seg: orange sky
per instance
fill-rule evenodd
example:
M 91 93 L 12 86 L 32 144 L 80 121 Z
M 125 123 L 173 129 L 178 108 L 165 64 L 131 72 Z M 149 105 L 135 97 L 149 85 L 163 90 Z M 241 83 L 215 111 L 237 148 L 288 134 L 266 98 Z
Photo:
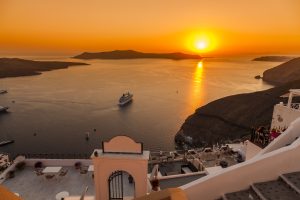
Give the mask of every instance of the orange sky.
M 84 0 L 0 0 L 0 55 L 15 54 L 73 54 L 83 51 L 98 51 L 118 49 L 133 49 L 148 52 L 163 52 L 180 51 L 190 53 L 196 51 L 187 45 L 190 38 L 198 34 L 207 35 L 215 44 L 208 50 L 196 53 L 207 55 L 218 55 L 256 53 L 270 54 L 274 53 L 279 54 L 300 53 L 300 0 L 185 0 Z

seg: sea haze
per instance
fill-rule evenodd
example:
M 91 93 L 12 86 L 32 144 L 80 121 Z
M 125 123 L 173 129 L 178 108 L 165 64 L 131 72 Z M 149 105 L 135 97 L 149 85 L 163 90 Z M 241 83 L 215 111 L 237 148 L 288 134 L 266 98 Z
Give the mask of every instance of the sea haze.
M 255 62 L 248 58 L 206 59 L 201 62 L 194 60 L 183 60 L 177 61 L 165 59 L 102 60 L 89 60 L 83 61 L 92 65 L 85 66 L 76 66 L 65 69 L 50 71 L 37 76 L 0 79 L 0 88 L 8 89 L 8 93 L 0 96 L 0 105 L 9 106 L 9 114 L 0 114 L 0 140 L 14 139 L 16 143 L 1 147 L 0 150 L 12 153 L 58 153 L 62 154 L 75 153 L 89 154 L 95 148 L 101 148 L 101 142 L 117 135 L 127 135 L 138 141 L 143 142 L 145 149 L 156 150 L 174 150 L 174 136 L 186 118 L 198 107 L 222 97 L 234 94 L 257 91 L 267 89 L 271 86 L 253 78 L 267 69 L 280 64 L 275 62 Z M 134 93 L 134 101 L 128 106 L 121 108 L 117 105 L 119 97 L 126 91 Z M 90 141 L 85 141 L 85 132 L 90 132 Z M 51 59 L 66 61 L 82 61 L 75 59 Z M 52 60 L 48 58 L 32 58 L 38 60 Z

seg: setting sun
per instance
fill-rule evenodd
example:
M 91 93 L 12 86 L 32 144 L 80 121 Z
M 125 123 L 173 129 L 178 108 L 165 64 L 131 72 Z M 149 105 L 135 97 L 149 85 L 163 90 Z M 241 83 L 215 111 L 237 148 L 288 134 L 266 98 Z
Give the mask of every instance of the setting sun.
M 216 38 L 214 34 L 208 31 L 202 32 L 204 31 L 200 32 L 194 31 L 196 32 L 193 32 L 186 37 L 186 48 L 190 51 L 200 53 L 206 53 L 211 52 L 216 49 L 217 43 Z
M 204 41 L 199 41 L 196 43 L 196 47 L 200 50 L 205 50 L 203 49 L 207 48 L 207 43 Z

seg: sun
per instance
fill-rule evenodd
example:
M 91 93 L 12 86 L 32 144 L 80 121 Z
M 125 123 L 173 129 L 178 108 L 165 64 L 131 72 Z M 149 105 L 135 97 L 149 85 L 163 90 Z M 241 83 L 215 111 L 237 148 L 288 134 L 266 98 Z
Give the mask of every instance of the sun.
M 208 46 L 207 42 L 205 41 L 197 41 L 196 44 L 195 43 L 197 49 L 202 50 L 206 49 Z
M 209 31 L 193 31 L 187 35 L 185 44 L 187 49 L 190 51 L 204 54 L 209 53 L 216 49 L 217 44 L 217 40 L 216 39 L 215 34 Z

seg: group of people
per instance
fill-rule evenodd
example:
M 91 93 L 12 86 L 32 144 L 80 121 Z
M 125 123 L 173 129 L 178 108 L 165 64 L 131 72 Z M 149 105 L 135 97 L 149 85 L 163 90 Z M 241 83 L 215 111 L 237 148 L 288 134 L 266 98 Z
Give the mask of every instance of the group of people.
M 267 145 L 276 138 L 283 132 L 286 130 L 277 130 L 273 128 L 274 129 L 270 130 L 267 128 L 263 126 L 260 126 L 261 127 L 257 128 L 258 129 L 252 128 L 251 138 L 251 142 L 262 145 L 262 146 L 266 146 Z

